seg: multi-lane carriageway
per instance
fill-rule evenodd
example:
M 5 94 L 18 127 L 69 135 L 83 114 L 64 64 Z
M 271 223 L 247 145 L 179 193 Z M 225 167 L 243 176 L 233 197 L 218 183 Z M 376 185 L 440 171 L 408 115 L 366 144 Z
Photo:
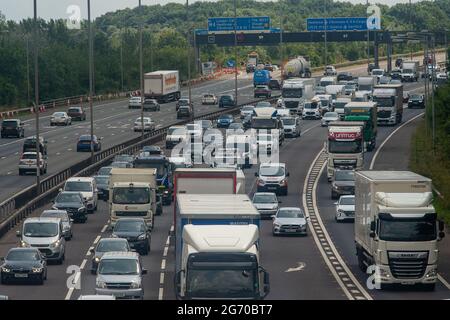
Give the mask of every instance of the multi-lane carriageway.
M 365 284 L 366 276 L 357 268 L 353 237 L 353 223 L 335 223 L 334 218 L 334 202 L 330 197 L 330 188 L 325 175 L 320 173 L 320 154 L 326 137 L 327 129 L 320 127 L 319 121 L 302 121 L 302 137 L 295 139 L 290 139 L 281 147 L 280 160 L 286 163 L 291 174 L 289 182 L 289 195 L 281 198 L 282 206 L 302 206 L 308 197 L 314 200 L 312 210 L 314 214 L 311 219 L 308 237 L 271 237 L 271 221 L 262 221 L 261 236 L 262 264 L 269 272 L 271 277 L 271 292 L 267 299 L 450 299 L 450 238 L 445 238 L 440 244 L 441 256 L 439 268 L 440 280 L 434 292 L 424 292 L 416 288 L 407 288 L 390 291 L 368 290 Z M 95 245 L 101 237 L 106 237 L 110 233 L 107 229 L 108 213 L 106 203 L 101 202 L 98 211 L 89 217 L 88 224 L 74 224 L 74 239 L 68 242 L 65 263 L 61 265 L 50 265 L 48 279 L 43 286 L 30 289 L 29 285 L 0 285 L 0 294 L 8 295 L 12 299 L 75 299 L 81 294 L 93 294 L 95 290 L 95 276 L 90 273 L 90 258 L 89 249 Z M 173 207 L 164 207 L 163 215 L 156 217 L 156 225 L 152 235 L 151 253 L 142 257 L 143 265 L 149 272 L 144 279 L 145 299 L 174 299 L 173 281 L 174 269 L 174 258 L 173 243 L 169 242 L 169 232 L 171 228 Z M 377 153 L 368 153 L 366 157 L 366 168 L 396 170 L 407 169 L 408 161 L 410 136 L 421 117 L 423 110 L 413 110 L 405 109 L 403 127 L 383 127 L 379 129 Z M 66 283 L 69 276 L 66 272 L 66 268 L 71 265 L 78 265 L 82 271 L 75 277 L 80 279 L 81 289 L 68 289 Z M 18 242 L 13 229 L 0 240 L 0 256 L 4 256 L 9 248 L 16 246 Z M 255 182 L 254 168 L 245 170 L 246 178 L 246 191 L 252 196 Z M 210 85 L 218 92 L 233 89 L 233 80 Z M 240 80 L 241 94 L 251 100 L 251 87 L 247 87 L 250 80 Z M 419 92 L 423 89 L 423 83 L 405 84 L 405 90 Z M 103 128 L 104 132 L 119 132 L 129 137 L 130 127 L 122 133 L 120 129 L 115 131 Z M 350 70 L 355 74 L 364 74 L 365 66 Z M 198 98 L 207 89 L 199 88 L 196 94 Z M 128 118 L 121 115 L 114 122 L 124 121 Z M 119 108 L 120 103 L 116 103 L 110 108 Z M 129 112 L 122 101 L 124 113 Z M 131 119 L 138 116 L 137 110 Z

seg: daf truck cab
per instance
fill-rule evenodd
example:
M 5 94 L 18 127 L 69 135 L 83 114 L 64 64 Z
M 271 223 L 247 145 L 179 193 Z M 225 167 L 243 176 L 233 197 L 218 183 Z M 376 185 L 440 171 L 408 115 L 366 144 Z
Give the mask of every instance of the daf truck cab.
M 437 220 L 436 211 L 432 204 L 432 183 L 430 179 L 409 171 L 358 171 L 355 176 L 355 241 L 359 267 L 368 273 L 375 271 L 374 276 L 375 284 L 377 289 L 383 289 L 393 284 L 404 285 L 420 284 L 430 290 L 434 290 L 438 275 L 438 241 L 444 237 L 444 224 Z

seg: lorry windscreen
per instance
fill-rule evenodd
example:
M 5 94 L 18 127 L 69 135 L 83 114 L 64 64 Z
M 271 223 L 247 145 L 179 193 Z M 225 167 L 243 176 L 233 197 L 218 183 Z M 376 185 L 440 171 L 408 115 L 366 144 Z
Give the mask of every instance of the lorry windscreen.
M 253 118 L 251 127 L 255 129 L 276 129 L 277 127 L 277 120 L 275 119 L 270 118 L 268 119 L 263 119 Z
M 391 107 L 395 105 L 395 97 L 375 97 L 374 95 L 373 100 L 373 102 L 376 102 L 379 108 L 380 107 Z
M 343 141 L 329 140 L 328 144 L 330 153 L 358 153 L 362 152 L 362 140 L 350 141 Z
M 149 188 L 142 188 L 118 187 L 113 189 L 113 204 L 146 204 L 150 202 L 150 195 Z
M 257 273 L 253 263 L 247 262 L 193 262 L 187 272 L 187 295 L 193 298 L 247 298 L 253 298 L 257 295 L 258 282 Z
M 403 69 L 402 73 L 403 72 L 405 74 L 410 74 L 414 73 L 412 69 Z
M 359 91 L 372 91 L 372 86 L 373 88 L 372 84 L 367 85 L 363 84 L 359 84 L 359 88 L 358 86 Z
M 301 98 L 303 95 L 303 90 L 298 88 L 299 89 L 283 88 L 282 91 L 282 97 L 285 98 Z
M 429 241 L 436 240 L 437 236 L 436 225 L 436 220 L 414 219 L 379 219 L 379 239 L 387 241 L 402 241 L 406 242 L 419 241 Z

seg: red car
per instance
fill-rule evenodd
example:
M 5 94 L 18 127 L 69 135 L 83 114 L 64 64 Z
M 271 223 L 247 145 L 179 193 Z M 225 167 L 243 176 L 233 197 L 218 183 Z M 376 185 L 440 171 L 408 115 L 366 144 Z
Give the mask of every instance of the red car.
M 83 108 L 81 107 L 70 107 L 68 110 L 67 114 L 73 119 L 71 120 L 77 120 L 82 121 L 86 120 L 86 114 Z

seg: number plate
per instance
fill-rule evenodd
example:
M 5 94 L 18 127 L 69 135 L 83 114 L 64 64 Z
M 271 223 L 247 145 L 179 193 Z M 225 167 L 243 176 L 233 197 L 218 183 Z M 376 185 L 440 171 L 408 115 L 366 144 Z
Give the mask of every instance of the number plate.
M 15 277 L 18 278 L 27 278 L 28 276 L 28 274 L 17 274 L 16 272 Z
M 289 233 L 294 232 L 297 230 L 289 229 L 284 230 Z

